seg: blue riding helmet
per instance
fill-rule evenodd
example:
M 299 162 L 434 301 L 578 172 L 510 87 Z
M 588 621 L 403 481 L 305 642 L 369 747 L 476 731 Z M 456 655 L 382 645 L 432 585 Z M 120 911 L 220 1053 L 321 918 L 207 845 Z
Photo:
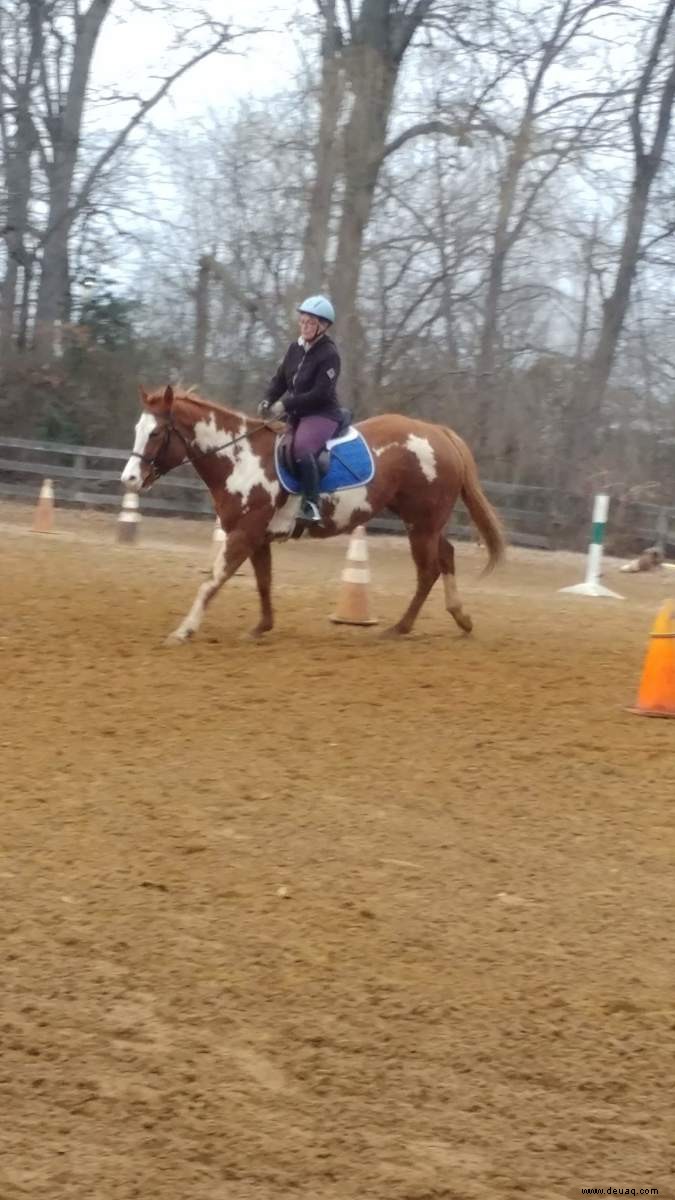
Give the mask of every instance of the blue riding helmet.
M 315 295 L 308 298 L 297 306 L 297 311 L 305 314 L 310 315 L 333 324 L 336 320 L 334 306 L 329 299 L 322 295 Z

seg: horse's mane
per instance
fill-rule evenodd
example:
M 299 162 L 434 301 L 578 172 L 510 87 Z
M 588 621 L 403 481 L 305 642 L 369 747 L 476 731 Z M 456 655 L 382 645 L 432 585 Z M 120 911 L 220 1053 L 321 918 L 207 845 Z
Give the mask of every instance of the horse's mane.
M 183 390 L 173 387 L 174 401 L 184 401 L 195 405 L 199 408 L 211 411 L 219 412 L 230 418 L 235 417 L 251 421 L 251 416 L 234 409 L 230 409 L 214 401 L 208 400 L 198 394 L 191 388 Z M 149 395 L 149 400 L 162 398 L 165 389 L 159 389 Z

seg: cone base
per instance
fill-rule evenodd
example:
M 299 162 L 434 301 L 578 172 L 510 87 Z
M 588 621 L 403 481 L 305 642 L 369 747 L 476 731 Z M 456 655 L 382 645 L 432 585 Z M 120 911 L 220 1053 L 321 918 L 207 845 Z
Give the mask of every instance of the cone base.
M 675 719 L 675 710 L 657 709 L 647 709 L 635 706 L 630 706 L 625 710 L 629 713 L 651 717 L 671 719 Z
M 117 536 L 117 540 L 118 544 L 132 544 L 138 540 L 138 523 L 123 522 L 118 525 Z
M 379 623 L 378 618 L 367 618 L 361 619 L 344 617 L 337 615 L 332 615 L 329 619 L 332 623 L 352 625 L 367 626 L 375 625 Z
M 53 522 L 53 510 L 44 510 L 38 512 L 34 517 L 30 531 L 37 533 L 54 533 Z
M 598 583 L 592 582 L 585 583 L 559 589 L 560 592 L 574 594 L 609 598 L 624 599 L 624 597 Z

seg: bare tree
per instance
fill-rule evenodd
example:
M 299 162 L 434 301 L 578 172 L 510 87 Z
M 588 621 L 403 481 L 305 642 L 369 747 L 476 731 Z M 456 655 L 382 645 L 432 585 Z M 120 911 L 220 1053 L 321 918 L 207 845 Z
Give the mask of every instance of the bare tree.
M 315 291 L 327 283 L 327 256 L 334 188 L 339 174 L 339 122 L 344 100 L 345 78 L 343 59 L 344 39 L 337 12 L 337 0 L 316 0 L 322 22 L 321 47 L 321 71 L 318 100 L 319 120 L 314 153 L 314 177 L 309 196 L 302 265 L 303 292 Z
M 560 94 L 558 81 L 560 70 L 570 66 L 577 54 L 577 45 L 593 31 L 595 23 L 616 16 L 619 5 L 612 0 L 561 0 L 544 30 L 532 25 L 539 39 L 538 45 L 527 45 L 527 33 L 517 37 L 519 23 L 510 31 L 502 53 L 518 55 L 517 72 L 523 87 L 523 106 L 513 131 L 507 118 L 502 127 L 507 150 L 498 184 L 498 203 L 488 265 L 483 320 L 477 357 L 477 388 L 480 419 L 477 434 L 478 450 L 485 449 L 493 401 L 500 310 L 508 258 L 517 242 L 522 238 L 541 198 L 565 163 L 599 147 L 609 128 L 618 124 L 617 104 L 625 90 L 609 81 L 603 88 L 583 80 L 583 66 L 576 65 L 582 84 Z
M 306 232 L 303 277 L 307 287 L 328 279 L 340 318 L 340 329 L 354 350 L 346 359 L 341 388 L 348 404 L 357 400 L 358 319 L 356 305 L 364 236 L 370 217 L 379 173 L 384 160 L 413 138 L 441 129 L 459 136 L 466 124 L 437 120 L 418 123 L 387 143 L 396 86 L 405 56 L 418 32 L 436 22 L 449 30 L 464 8 L 453 0 L 361 0 L 358 12 L 348 0 L 339 14 L 336 0 L 317 0 L 323 26 L 319 125 L 316 146 L 316 176 L 311 195 Z M 333 267 L 329 270 L 326 259 L 330 233 L 331 193 L 339 180 L 340 196 Z
M 575 455 L 581 455 L 593 441 L 599 413 L 615 359 L 618 343 L 629 306 L 632 288 L 642 251 L 642 242 L 652 186 L 663 163 L 671 122 L 675 90 L 675 55 L 671 48 L 675 0 L 666 0 L 649 45 L 644 63 L 635 87 L 629 117 L 633 156 L 633 171 L 625 217 L 624 232 L 612 293 L 604 301 L 599 335 L 587 368 L 580 377 L 569 435 L 569 443 Z
M 14 4 L 0 7 L 0 133 L 6 200 L 0 218 L 0 236 L 4 239 L 6 256 L 5 268 L 0 290 L 0 357 L 5 361 L 17 329 L 17 307 L 25 308 L 31 284 L 34 254 L 27 237 L 33 173 L 33 160 L 39 141 L 32 115 L 32 100 L 42 54 L 43 32 L 39 0 L 30 0 L 25 12 L 25 21 L 20 20 L 20 0 L 14 0 Z
M 49 212 L 43 240 L 43 252 L 36 318 L 38 335 L 46 347 L 52 346 L 54 322 L 69 319 L 68 237 L 74 218 L 85 204 L 99 175 L 137 127 L 166 95 L 176 80 L 231 41 L 230 29 L 209 22 L 209 39 L 206 46 L 191 54 L 163 80 L 138 106 L 126 123 L 113 137 L 87 171 L 83 179 L 76 182 L 76 171 L 84 110 L 94 50 L 104 21 L 110 10 L 113 0 L 92 0 L 90 7 L 80 16 L 77 3 L 70 14 L 72 22 L 69 62 L 63 80 L 57 72 L 53 83 L 44 69 L 41 76 L 45 123 L 49 146 L 44 148 L 44 163 L 49 185 Z
M 53 348 L 56 324 L 66 322 L 70 314 L 69 244 L 73 226 L 116 156 L 153 109 L 165 98 L 176 81 L 210 56 L 228 47 L 235 35 L 229 28 L 184 5 L 174 49 L 183 48 L 179 63 L 165 70 L 147 97 L 117 97 L 121 105 L 131 101 L 131 116 L 87 162 L 83 132 L 87 107 L 91 102 L 91 70 L 95 51 L 115 0 L 92 0 L 83 8 L 79 0 L 13 0 L 13 39 L 20 52 L 10 86 L 15 128 L 11 133 L 5 104 L 0 105 L 3 123 L 2 132 L 13 213 L 7 215 L 4 233 L 9 252 L 3 285 L 3 326 L 7 340 L 16 302 L 16 268 L 22 256 L 26 259 L 29 230 L 33 241 L 32 261 L 39 257 L 35 321 L 36 340 L 47 357 Z M 43 223 L 29 221 L 30 202 L 37 199 L 47 208 Z M 168 6 L 144 5 L 142 10 L 166 13 Z

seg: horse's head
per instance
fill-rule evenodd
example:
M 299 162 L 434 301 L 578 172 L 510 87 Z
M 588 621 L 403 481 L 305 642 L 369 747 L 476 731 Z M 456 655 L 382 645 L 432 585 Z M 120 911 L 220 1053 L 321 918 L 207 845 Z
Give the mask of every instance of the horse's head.
M 183 436 L 175 426 L 173 418 L 174 393 L 168 385 L 165 389 L 148 394 L 143 388 L 139 388 L 142 412 L 135 428 L 135 437 L 133 449 L 121 476 L 121 481 L 128 490 L 138 492 L 151 486 L 156 480 L 184 462 L 187 456 L 187 444 Z

